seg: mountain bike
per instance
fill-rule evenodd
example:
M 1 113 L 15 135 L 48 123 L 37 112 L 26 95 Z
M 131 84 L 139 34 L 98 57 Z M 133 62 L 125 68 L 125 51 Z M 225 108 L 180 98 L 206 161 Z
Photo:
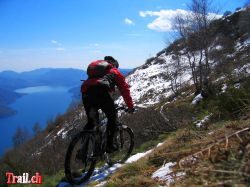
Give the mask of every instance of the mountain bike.
M 99 124 L 91 130 L 84 130 L 77 134 L 72 140 L 68 148 L 66 153 L 65 164 L 65 175 L 68 181 L 72 184 L 78 185 L 84 183 L 90 178 L 94 171 L 96 164 L 100 161 L 104 160 L 107 164 L 111 166 L 117 163 L 123 163 L 127 160 L 131 153 L 133 149 L 134 145 L 134 135 L 132 129 L 125 125 L 117 121 L 117 125 L 114 137 L 114 142 L 117 146 L 118 150 L 112 153 L 106 153 L 107 141 L 107 130 L 106 132 L 107 124 L 107 119 L 104 114 L 100 109 L 99 112 Z M 128 110 L 122 106 L 116 106 L 116 112 L 123 110 L 124 111 Z

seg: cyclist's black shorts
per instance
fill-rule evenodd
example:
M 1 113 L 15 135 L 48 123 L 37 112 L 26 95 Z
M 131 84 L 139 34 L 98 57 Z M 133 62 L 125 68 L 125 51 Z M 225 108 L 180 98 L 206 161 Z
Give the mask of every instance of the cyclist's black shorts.
M 98 124 L 99 118 L 98 113 L 98 109 L 101 109 L 105 114 L 108 120 L 108 124 L 107 125 L 108 131 L 114 131 L 114 130 L 116 126 L 116 117 L 117 119 L 114 101 L 111 96 L 108 89 L 106 87 L 102 86 L 93 86 L 88 89 L 87 93 L 83 94 L 82 95 L 82 100 L 86 113 L 88 120 L 87 124 L 84 129 L 91 129 L 95 126 L 94 125 Z

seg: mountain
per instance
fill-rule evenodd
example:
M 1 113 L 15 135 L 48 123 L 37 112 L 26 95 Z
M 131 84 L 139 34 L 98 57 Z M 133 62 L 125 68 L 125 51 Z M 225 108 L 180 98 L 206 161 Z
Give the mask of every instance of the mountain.
M 20 88 L 31 86 L 47 85 L 50 86 L 67 86 L 72 87 L 80 84 L 80 80 L 85 80 L 87 77 L 86 71 L 80 70 L 81 69 L 65 68 L 59 68 L 55 69 L 51 68 L 40 68 L 42 69 L 38 69 L 31 71 L 18 73 L 13 71 L 6 71 L 0 72 L 0 88 L 6 88 L 4 89 L 14 90 Z M 131 71 L 131 69 L 121 69 L 121 72 L 125 75 Z
M 6 71 L 0 72 L 0 110 L 0 115 L 3 116 L 9 112 L 9 114 L 13 114 L 13 112 L 7 105 L 14 101 L 22 95 L 15 92 L 16 89 L 24 88 L 27 87 L 40 86 L 44 85 L 49 86 L 58 86 L 71 87 L 71 92 L 73 93 L 73 97 L 79 100 L 80 99 L 79 94 L 80 87 L 81 83 L 81 80 L 85 80 L 87 77 L 86 71 L 78 69 L 68 68 L 43 68 L 19 73 L 12 71 Z M 122 74 L 126 74 L 132 70 L 128 69 L 121 69 Z
M 124 113 L 119 116 L 119 120 L 133 129 L 135 136 L 135 148 L 132 154 L 146 155 L 136 162 L 124 165 L 101 184 L 105 186 L 167 186 L 171 185 L 182 186 L 223 186 L 232 185 L 249 186 L 249 159 L 250 85 L 250 66 L 249 61 L 250 41 L 249 23 L 250 6 L 216 21 L 212 23 L 208 31 L 211 38 L 207 51 L 209 64 L 206 64 L 205 53 L 199 46 L 190 49 L 186 40 L 180 38 L 151 58 L 146 60 L 145 64 L 133 70 L 126 78 L 130 86 L 132 97 L 139 109 L 134 115 Z M 65 114 L 50 122 L 45 130 L 15 150 L 8 151 L 0 163 L 4 169 L 2 177 L 5 171 L 11 171 L 18 168 L 12 166 L 18 166 L 21 171 L 42 171 L 47 177 L 44 183 L 50 186 L 70 186 L 65 181 L 63 172 L 65 152 L 73 136 L 80 131 L 86 122 L 86 116 L 80 103 Z M 91 181 L 88 185 L 94 186 L 101 181 Z M 124 100 L 120 97 L 116 102 L 122 104 Z M 242 18 L 247 18 L 248 22 L 242 23 Z M 204 70 L 209 67 L 209 72 Z M 156 146 L 160 142 L 160 146 Z
M 15 111 L 13 110 L 9 107 L 7 105 L 11 103 L 17 99 L 22 96 L 22 95 L 15 92 L 9 91 L 10 90 L 0 88 L 0 118 L 15 114 Z
M 5 105 L 10 103 L 14 100 L 21 96 L 22 95 L 15 92 L 10 91 L 5 89 L 0 88 L 0 103 Z
M 53 85 L 60 86 L 73 86 L 79 84 L 79 80 L 86 78 L 86 72 L 82 70 L 69 68 L 60 68 L 56 69 L 50 68 L 41 68 L 43 69 L 39 69 L 27 72 L 18 73 L 10 71 L 4 71 L 0 73 L 0 77 L 4 80 L 0 82 L 0 87 L 4 89 L 7 85 L 7 88 L 14 89 L 19 88 L 25 86 L 29 86 L 46 85 L 51 86 L 49 85 L 55 86 Z
M 47 85 L 45 86 L 56 86 L 73 87 L 80 84 L 80 80 L 86 78 L 86 72 L 82 70 L 75 69 L 69 68 L 56 69 L 50 68 L 43 68 L 31 71 L 18 73 L 13 71 L 6 71 L 0 72 L 0 116 L 3 117 L 9 115 L 14 114 L 11 108 L 7 106 L 9 104 L 13 102 L 22 95 L 17 93 L 14 90 L 27 87 Z

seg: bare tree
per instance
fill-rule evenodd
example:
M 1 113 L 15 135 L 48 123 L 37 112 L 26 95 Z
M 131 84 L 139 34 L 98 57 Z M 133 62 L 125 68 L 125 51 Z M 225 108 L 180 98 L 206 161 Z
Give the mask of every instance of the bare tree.
M 188 15 L 182 16 L 178 16 L 176 19 L 176 29 L 183 41 L 185 46 L 183 54 L 187 57 L 190 69 L 191 69 L 193 81 L 195 85 L 198 92 L 207 90 L 203 88 L 210 84 L 208 84 L 209 80 L 210 70 L 209 56 L 209 52 L 213 43 L 209 27 L 211 22 L 216 19 L 216 12 L 212 8 L 212 0 L 192 0 L 189 6 L 189 11 Z
M 195 87 L 196 85 L 196 91 L 201 90 L 200 85 L 202 78 L 202 74 L 198 72 L 199 67 L 202 67 L 201 64 L 203 57 L 203 53 L 201 48 L 200 50 L 200 45 L 199 45 L 197 37 L 192 29 L 191 20 L 193 19 L 188 15 L 184 17 L 182 16 L 177 16 L 176 19 L 176 29 L 178 32 L 182 40 L 184 46 L 183 53 L 180 55 L 184 55 L 186 56 L 188 61 L 189 67 L 191 69 L 192 77 Z M 198 79 L 200 76 L 200 80 Z
M 170 65 L 172 66 L 168 66 L 167 75 L 169 77 L 170 81 L 170 87 L 173 92 L 175 95 L 179 95 L 180 94 L 180 90 L 182 86 L 182 75 L 184 71 L 183 70 L 184 68 L 182 64 L 181 63 L 180 56 L 178 52 L 176 50 L 177 54 L 173 55 L 172 58 L 174 62 L 174 63 Z

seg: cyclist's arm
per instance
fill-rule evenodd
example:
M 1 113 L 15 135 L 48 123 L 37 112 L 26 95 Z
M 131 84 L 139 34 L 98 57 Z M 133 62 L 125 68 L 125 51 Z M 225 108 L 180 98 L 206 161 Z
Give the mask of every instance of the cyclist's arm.
M 125 78 L 120 72 L 117 68 L 112 68 L 110 72 L 114 74 L 115 74 L 115 78 L 116 84 L 125 102 L 129 109 L 133 108 L 133 102 L 130 94 L 129 85 L 126 83 Z

